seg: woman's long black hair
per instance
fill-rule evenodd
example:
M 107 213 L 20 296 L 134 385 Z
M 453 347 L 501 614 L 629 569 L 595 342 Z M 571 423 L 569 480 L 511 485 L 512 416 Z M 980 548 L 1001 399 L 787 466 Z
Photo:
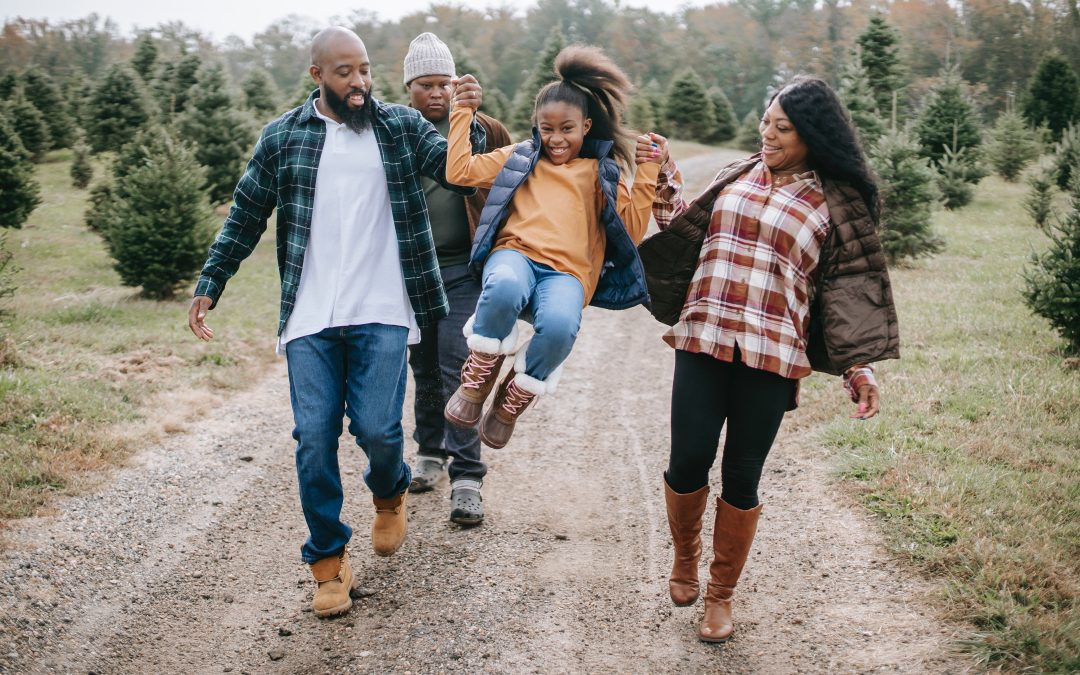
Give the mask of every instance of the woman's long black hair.
M 554 62 L 554 71 L 558 79 L 544 86 L 536 96 L 532 123 L 536 125 L 536 111 L 546 104 L 553 102 L 564 102 L 579 108 L 592 122 L 587 138 L 615 141 L 614 152 L 615 158 L 628 168 L 633 166 L 635 157 L 634 135 L 621 124 L 631 86 L 630 80 L 620 68 L 598 48 L 580 45 L 571 45 L 560 51 Z
M 832 88 L 823 80 L 808 76 L 797 76 L 772 97 L 770 104 L 778 98 L 781 107 L 808 148 L 808 162 L 813 169 L 826 177 L 843 180 L 849 183 L 861 194 L 875 223 L 879 222 L 881 204 L 876 178 L 858 141 L 858 136 L 847 111 Z

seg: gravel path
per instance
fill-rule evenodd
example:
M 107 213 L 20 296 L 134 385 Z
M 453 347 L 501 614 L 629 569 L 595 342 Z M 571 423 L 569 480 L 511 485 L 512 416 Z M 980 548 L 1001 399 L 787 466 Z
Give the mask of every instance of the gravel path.
M 347 437 L 341 444 L 346 484 L 345 518 L 356 530 L 350 553 L 365 596 L 342 618 L 322 622 L 306 610 L 313 588 L 297 553 L 306 533 L 297 498 L 287 381 L 282 363 L 195 430 L 147 447 L 94 494 L 57 501 L 54 515 L 14 523 L 6 533 L 7 549 L 0 557 L 0 672 L 165 672 L 411 672 L 695 672 L 700 673 L 965 672 L 970 665 L 951 650 L 960 629 L 944 623 L 927 607 L 931 584 L 912 578 L 887 556 L 873 523 L 834 488 L 820 450 L 803 442 L 798 414 L 786 422 L 762 480 L 763 516 L 750 560 L 736 596 L 737 639 L 723 646 L 701 644 L 693 634 L 702 607 L 673 608 L 666 594 L 671 551 L 663 507 L 661 475 L 666 460 L 672 352 L 659 342 L 661 327 L 641 308 L 623 313 L 589 310 L 559 391 L 525 414 L 509 447 L 486 453 L 491 469 L 484 488 L 487 521 L 476 529 L 462 529 L 448 522 L 448 486 L 409 498 L 410 534 L 400 553 L 386 560 L 372 555 L 368 536 L 373 510 L 361 479 L 363 456 Z M 713 171 L 720 161 L 696 163 Z

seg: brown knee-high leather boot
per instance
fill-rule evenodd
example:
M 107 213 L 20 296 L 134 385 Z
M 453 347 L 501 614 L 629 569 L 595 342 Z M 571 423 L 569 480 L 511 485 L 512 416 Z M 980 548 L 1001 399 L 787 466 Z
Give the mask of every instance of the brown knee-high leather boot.
M 665 476 L 664 483 L 668 521 L 674 548 L 674 559 L 669 584 L 669 593 L 675 606 L 685 606 L 693 604 L 698 598 L 700 593 L 698 574 L 698 565 L 702 549 L 700 534 L 702 523 L 702 516 L 708 502 L 709 486 L 707 485 L 691 493 L 677 493 L 669 486 Z
M 762 506 L 760 505 L 748 510 L 737 509 L 718 497 L 713 538 L 714 559 L 710 566 L 710 578 L 705 599 L 705 613 L 698 631 L 699 639 L 708 642 L 724 642 L 730 637 L 734 629 L 732 618 L 732 596 L 751 548 Z

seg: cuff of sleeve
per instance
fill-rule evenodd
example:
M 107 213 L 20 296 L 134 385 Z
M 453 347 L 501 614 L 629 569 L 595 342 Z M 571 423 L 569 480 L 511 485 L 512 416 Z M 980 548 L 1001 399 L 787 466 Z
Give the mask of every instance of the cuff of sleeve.
M 878 386 L 875 377 L 873 367 L 868 365 L 857 365 L 847 370 L 844 375 L 844 387 L 853 402 L 857 402 L 859 398 L 858 395 L 859 388 L 865 385 Z
M 215 307 L 221 294 L 222 288 L 217 282 L 207 277 L 201 277 L 196 286 L 193 296 L 206 296 L 212 299 L 211 310 Z
M 658 183 L 662 184 L 673 181 L 678 169 L 674 160 L 669 157 L 667 161 L 661 166 L 658 175 Z

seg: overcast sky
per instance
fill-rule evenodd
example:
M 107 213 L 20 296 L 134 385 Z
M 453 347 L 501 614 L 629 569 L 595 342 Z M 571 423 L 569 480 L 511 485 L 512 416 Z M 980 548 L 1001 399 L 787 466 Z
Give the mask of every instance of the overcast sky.
M 224 0 L 95 0 L 92 4 L 81 0 L 4 0 L 1 12 L 5 19 L 20 17 L 60 20 L 84 17 L 92 12 L 113 19 L 124 33 L 128 34 L 136 27 L 152 27 L 167 21 L 178 20 L 210 36 L 217 43 L 230 34 L 236 34 L 247 41 L 278 19 L 294 14 L 309 16 L 317 22 L 329 22 L 332 17 L 348 17 L 355 9 L 378 7 L 377 14 L 383 19 L 397 19 L 406 14 L 425 9 L 431 4 L 430 0 L 386 0 L 379 2 L 348 0 L 320 0 L 316 2 L 298 2 L 294 0 L 263 0 L 247 3 Z M 455 4 L 481 9 L 491 6 L 507 6 L 522 10 L 534 4 L 534 0 L 464 0 Z M 621 0 L 623 6 L 665 5 L 662 11 L 673 12 L 681 5 L 705 5 L 707 0 L 680 0 L 668 3 L 658 3 L 647 0 Z

